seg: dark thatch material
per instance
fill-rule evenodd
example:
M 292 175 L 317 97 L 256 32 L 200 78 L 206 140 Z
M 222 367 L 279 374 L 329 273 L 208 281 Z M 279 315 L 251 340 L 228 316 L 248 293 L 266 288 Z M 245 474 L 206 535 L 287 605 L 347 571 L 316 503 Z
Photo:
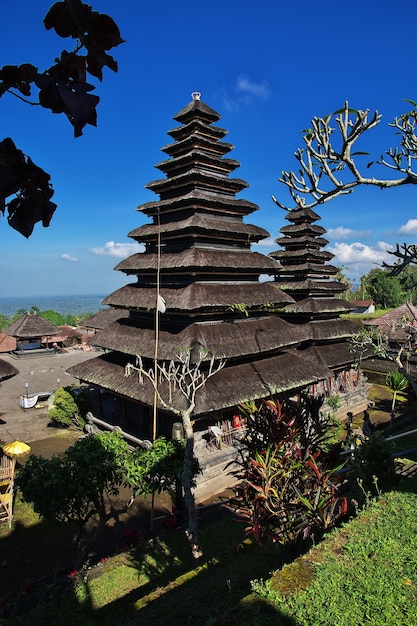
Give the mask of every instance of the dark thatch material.
M 309 279 L 301 281 L 292 281 L 285 277 L 285 279 L 276 280 L 275 283 L 279 288 L 289 293 L 295 293 L 300 292 L 306 294 L 306 297 L 311 294 L 331 294 L 346 291 L 346 284 L 336 281 L 323 280 Z
M 243 251 L 238 252 L 206 250 L 195 248 L 175 253 L 161 253 L 161 271 L 168 270 L 173 273 L 177 271 L 185 271 L 189 274 L 196 271 L 205 272 L 211 275 L 216 272 L 247 273 L 261 273 L 275 274 L 280 266 L 272 259 L 255 252 Z M 156 254 L 137 253 L 120 262 L 114 269 L 130 273 L 155 273 L 158 263 L 158 258 Z
M 316 249 L 315 248 L 306 246 L 305 248 L 299 249 L 294 250 L 286 248 L 285 250 L 273 252 L 270 256 L 279 259 L 283 264 L 288 259 L 291 263 L 295 259 L 299 260 L 303 260 L 308 259 L 316 261 L 327 261 L 331 260 L 335 256 L 329 252 Z
M 325 246 L 330 242 L 326 239 L 321 237 L 315 237 L 314 235 L 299 233 L 297 237 L 293 236 L 289 236 L 276 239 L 275 242 L 283 247 L 287 246 L 293 249 L 298 249 L 313 245 Z
M 234 304 L 243 303 L 249 308 L 254 308 L 266 310 L 266 306 L 272 305 L 276 308 L 292 303 L 293 299 L 288 295 L 278 289 L 275 283 L 269 282 L 261 283 L 255 283 L 223 284 L 219 283 L 215 284 L 193 283 L 182 288 L 174 288 L 168 289 L 161 286 L 160 293 L 165 300 L 168 311 L 184 311 L 188 312 L 218 310 L 224 313 Z M 139 284 L 131 284 L 121 288 L 104 299 L 104 304 L 114 306 L 125 306 L 132 309 L 143 310 L 155 309 L 156 301 L 156 291 L 155 286 L 146 287 Z
M 3 329 L 5 333 L 19 339 L 40 338 L 44 336 L 51 337 L 51 336 L 60 334 L 59 328 L 35 313 L 26 313 L 26 314 Z
M 121 318 L 125 318 L 129 317 L 129 312 L 128 310 L 113 308 L 107 308 L 88 318 L 83 321 L 80 325 L 83 328 L 97 330 L 101 330 L 105 328 L 115 321 Z
M 11 364 L 6 361 L 2 359 L 0 359 L 0 380 L 5 380 L 19 374 L 19 370 Z
M 230 236 L 231 232 L 239 239 L 243 237 L 248 241 L 255 242 L 268 236 L 268 232 L 262 228 L 240 222 L 226 222 L 199 215 L 194 215 L 187 218 L 175 222 L 175 231 L 173 231 L 173 226 L 172 222 L 159 225 L 152 224 L 143 226 L 130 232 L 128 236 L 143 241 L 149 240 L 154 240 L 159 231 L 164 241 L 168 237 L 176 238 L 180 234 L 185 234 L 189 232 L 209 235 L 216 238 L 223 236 L 225 232 Z
M 302 207 L 298 207 L 298 208 L 288 211 L 286 215 L 285 214 L 285 219 L 295 223 L 300 223 L 305 222 L 310 223 L 315 221 L 320 220 L 320 216 L 316 213 L 310 208 Z
M 181 211 L 187 210 L 198 211 L 206 213 L 212 213 L 217 215 L 223 211 L 225 215 L 234 216 L 246 216 L 260 208 L 255 204 L 245 199 L 228 198 L 224 196 L 208 195 L 204 194 L 201 190 L 194 189 L 178 197 L 157 201 L 152 201 L 141 205 L 137 208 L 150 217 L 157 215 L 158 211 L 163 211 L 164 215 L 175 214 Z
M 352 361 L 352 354 L 349 350 L 345 342 L 340 343 L 335 343 L 324 345 L 312 346 L 300 352 L 303 357 L 311 361 L 327 367 L 331 369 L 350 368 Z
M 217 112 L 199 99 L 194 99 L 189 103 L 175 115 L 173 119 L 184 125 L 187 125 L 196 119 L 202 120 L 205 124 L 210 125 L 214 122 L 220 121 L 221 117 L 218 112 Z
M 342 299 L 335 298 L 307 297 L 295 303 L 287 305 L 285 308 L 285 312 L 308 314 L 320 314 L 324 313 L 329 314 L 341 314 L 349 312 L 352 308 L 349 302 Z
M 211 358 L 211 352 L 217 359 L 247 358 L 258 358 L 259 354 L 271 354 L 288 347 L 295 346 L 310 338 L 308 325 L 303 326 L 291 325 L 275 315 L 261 319 L 243 320 L 237 323 L 193 324 L 178 333 L 172 333 L 160 330 L 158 346 L 158 357 L 163 360 L 175 359 L 177 354 L 182 350 L 191 348 L 210 350 L 207 359 Z M 122 319 L 114 323 L 95 336 L 94 344 L 105 349 L 119 351 L 133 356 L 138 355 L 152 359 L 155 352 L 155 329 L 137 328 L 133 320 Z
M 312 369 L 311 362 L 294 352 L 284 354 L 250 363 L 226 367 L 209 379 L 204 387 L 199 390 L 194 415 L 196 417 L 233 407 L 244 401 L 263 398 L 293 390 L 301 389 L 310 384 L 331 377 L 331 370 L 316 363 Z M 68 373 L 89 384 L 103 387 L 120 396 L 149 406 L 153 404 L 153 389 L 150 383 L 145 380 L 143 386 L 139 381 L 137 374 L 133 374 L 129 377 L 125 377 L 125 365 L 130 361 L 119 354 L 111 353 L 78 364 L 69 368 Z M 178 391 L 172 390 L 172 404 L 179 409 L 185 408 L 185 401 Z M 162 385 L 161 394 L 168 400 L 168 389 Z
M 358 330 L 357 324 L 348 320 L 339 319 L 335 320 L 317 320 L 310 322 L 312 340 L 321 342 L 326 341 L 330 341 L 344 339 L 348 339 L 357 334 Z
M 146 185 L 146 188 L 159 194 L 165 194 L 173 190 L 177 191 L 183 189 L 188 190 L 194 186 L 211 189 L 219 193 L 238 193 L 249 186 L 244 180 L 236 178 L 232 179 L 226 179 L 221 175 L 215 176 L 211 173 L 207 174 L 196 167 L 180 175 L 171 177 L 170 179 L 161 179 L 155 180 Z
M 286 235 L 293 235 L 297 236 L 301 234 L 305 234 L 314 235 L 320 236 L 327 232 L 324 227 L 318 225 L 307 223 L 303 223 L 301 224 L 293 224 L 285 226 L 280 229 L 280 232 Z
M 334 266 L 307 262 L 309 263 L 303 263 L 291 265 L 286 264 L 285 267 L 280 268 L 279 276 L 283 276 L 286 281 L 288 276 L 296 276 L 298 281 L 302 277 L 306 277 L 306 281 L 308 276 L 316 275 L 319 276 L 328 276 L 336 274 L 338 272 L 338 268 Z M 274 253 L 270 253 L 271 258 L 275 258 Z
M 229 132 L 227 130 L 218 126 L 212 126 L 214 125 L 207 126 L 207 124 L 198 119 L 193 119 L 188 124 L 181 126 L 177 126 L 166 133 L 173 138 L 177 143 L 196 135 L 201 142 L 201 137 L 205 135 L 209 132 L 211 138 L 219 140 L 226 136 Z M 215 145 L 223 146 L 225 142 L 219 143 Z M 229 146 L 228 153 L 234 146 Z

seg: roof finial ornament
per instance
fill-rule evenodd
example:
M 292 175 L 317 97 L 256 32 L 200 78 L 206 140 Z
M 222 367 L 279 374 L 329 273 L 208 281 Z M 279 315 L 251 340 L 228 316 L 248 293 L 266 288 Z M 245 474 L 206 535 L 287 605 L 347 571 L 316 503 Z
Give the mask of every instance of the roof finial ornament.
M 196 91 L 191 94 L 194 101 L 199 101 L 201 98 L 201 93 L 197 91 Z

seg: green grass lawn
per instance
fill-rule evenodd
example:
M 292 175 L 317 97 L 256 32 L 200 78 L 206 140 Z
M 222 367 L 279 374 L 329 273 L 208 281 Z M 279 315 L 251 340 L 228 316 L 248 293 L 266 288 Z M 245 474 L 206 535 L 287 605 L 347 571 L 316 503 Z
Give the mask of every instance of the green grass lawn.
M 417 521 L 415 513 L 417 504 L 416 481 L 405 484 L 414 491 L 392 492 L 384 495 L 370 505 L 356 518 L 333 532 L 325 541 L 305 555 L 264 581 L 253 581 L 254 593 L 245 598 L 234 610 L 216 623 L 223 626 L 242 623 L 248 626 L 258 624 L 276 624 L 280 626 L 350 626 L 357 624 L 364 626 L 412 626 L 417 624 Z

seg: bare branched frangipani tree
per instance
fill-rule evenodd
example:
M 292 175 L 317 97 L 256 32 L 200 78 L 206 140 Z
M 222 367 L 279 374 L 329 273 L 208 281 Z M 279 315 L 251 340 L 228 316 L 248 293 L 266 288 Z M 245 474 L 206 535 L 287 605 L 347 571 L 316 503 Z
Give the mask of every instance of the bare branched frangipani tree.
M 412 107 L 410 111 L 397 117 L 390 124 L 399 140 L 396 147 L 387 149 L 384 154 L 375 160 L 364 159 L 370 153 L 362 151 L 360 144 L 362 138 L 365 144 L 369 132 L 380 124 L 382 117 L 376 110 L 371 116 L 369 108 L 363 111 L 350 108 L 347 101 L 339 111 L 324 117 L 314 117 L 309 128 L 302 131 L 304 147 L 297 149 L 294 155 L 298 163 L 297 171 L 282 171 L 279 181 L 287 187 L 293 204 L 289 206 L 273 197 L 274 202 L 281 208 L 288 211 L 303 208 L 311 209 L 337 197 L 352 193 L 356 187 L 366 185 L 385 189 L 417 184 L 417 103 L 411 100 L 404 100 Z M 395 361 L 400 372 L 404 374 L 417 394 L 417 385 L 405 367 L 404 356 L 415 350 L 417 320 L 411 319 L 400 323 L 401 328 L 391 328 L 389 333 L 378 333 L 373 329 L 365 328 L 352 339 L 351 348 L 359 362 L 370 349 L 375 353 Z M 408 266 L 417 265 L 417 244 L 396 244 L 396 250 L 389 251 L 395 259 L 393 264 L 383 263 L 383 267 L 390 270 L 391 275 L 398 275 Z M 395 354 L 389 348 L 389 339 L 396 335 L 399 329 L 405 337 Z M 371 176 L 366 172 L 378 172 L 378 176 Z M 389 171 L 389 176 L 384 176 Z
M 399 139 L 399 146 L 389 149 L 375 161 L 363 163 L 363 158 L 370 154 L 355 148 L 361 140 L 371 130 L 380 124 L 382 117 L 377 110 L 372 116 L 369 109 L 359 110 L 351 109 L 347 101 L 343 108 L 325 117 L 314 117 L 309 128 L 303 131 L 304 148 L 298 148 L 294 154 L 299 168 L 295 171 L 282 171 L 279 181 L 287 187 L 293 203 L 291 208 L 273 196 L 274 202 L 281 208 L 288 210 L 303 207 L 311 209 L 336 197 L 352 193 L 356 187 L 363 185 L 374 186 L 384 189 L 417 183 L 417 136 L 416 132 L 417 114 L 417 102 L 406 100 L 413 108 L 408 112 L 396 118 L 388 125 L 394 128 Z M 396 250 L 389 252 L 398 259 L 393 265 L 383 264 L 397 276 L 407 265 L 417 265 L 417 245 L 397 244 Z M 388 170 L 394 177 L 374 176 L 365 175 L 364 171 L 378 166 L 378 175 Z
M 200 350 L 197 354 L 191 348 L 181 352 L 175 359 L 167 362 L 159 361 L 148 368 L 140 356 L 136 356 L 136 364 L 127 364 L 125 371 L 125 376 L 130 376 L 134 373 L 138 374 L 139 382 L 142 386 L 146 378 L 150 382 L 155 393 L 159 405 L 166 410 L 181 418 L 183 424 L 186 440 L 186 445 L 183 469 L 180 478 L 184 491 L 184 496 L 188 514 L 188 537 L 194 558 L 200 558 L 203 553 L 199 538 L 197 516 L 194 494 L 192 489 L 194 458 L 194 435 L 192 419 L 196 404 L 197 394 L 200 389 L 205 386 L 207 380 L 213 376 L 225 366 L 225 360 L 216 360 L 213 354 L 208 358 L 209 351 Z

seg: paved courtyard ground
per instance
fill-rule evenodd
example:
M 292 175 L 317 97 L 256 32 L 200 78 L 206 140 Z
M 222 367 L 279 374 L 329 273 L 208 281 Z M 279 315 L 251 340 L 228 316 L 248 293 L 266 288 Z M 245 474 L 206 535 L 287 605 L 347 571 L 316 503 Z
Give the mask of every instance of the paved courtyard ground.
M 69 349 L 67 353 L 48 356 L 25 357 L 17 359 L 8 354 L 0 355 L 2 359 L 9 362 L 19 370 L 19 374 L 0 383 L 0 441 L 6 443 L 18 439 L 27 443 L 45 439 L 56 435 L 59 439 L 62 435 L 62 429 L 50 427 L 50 421 L 46 416 L 47 407 L 22 410 L 19 402 L 20 396 L 25 395 L 26 389 L 29 394 L 56 390 L 58 386 L 66 386 L 80 382 L 65 372 L 68 368 L 80 362 L 97 356 L 97 351 L 85 352 L 75 349 Z

